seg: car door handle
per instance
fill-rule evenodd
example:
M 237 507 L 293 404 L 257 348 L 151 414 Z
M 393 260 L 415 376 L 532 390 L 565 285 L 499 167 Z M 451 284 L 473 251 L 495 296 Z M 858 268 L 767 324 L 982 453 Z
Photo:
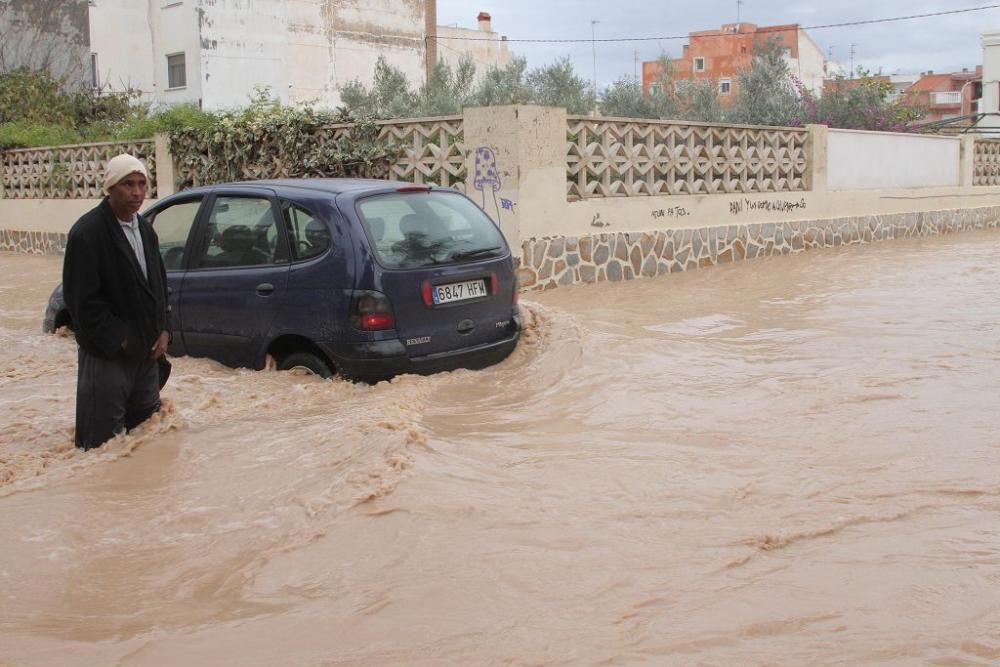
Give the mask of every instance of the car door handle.
M 256 288 L 256 292 L 260 295 L 268 295 L 274 291 L 274 286 L 269 283 L 261 283 Z

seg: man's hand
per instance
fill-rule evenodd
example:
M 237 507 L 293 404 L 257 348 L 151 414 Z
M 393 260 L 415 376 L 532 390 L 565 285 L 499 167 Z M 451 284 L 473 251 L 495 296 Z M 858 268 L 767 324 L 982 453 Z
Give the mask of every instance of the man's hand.
M 166 352 L 169 340 L 169 334 L 165 331 L 161 333 L 152 347 L 150 353 L 150 357 L 153 359 L 158 359 Z

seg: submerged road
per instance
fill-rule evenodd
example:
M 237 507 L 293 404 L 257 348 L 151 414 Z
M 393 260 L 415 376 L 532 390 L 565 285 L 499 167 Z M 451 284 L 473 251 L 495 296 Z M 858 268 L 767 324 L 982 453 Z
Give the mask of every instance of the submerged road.
M 41 313 L 61 270 L 59 259 L 0 255 L 0 665 L 657 664 L 881 665 L 1000 664 L 1000 234 L 986 231 L 817 251 L 626 283 L 580 286 L 524 296 L 527 333 L 513 356 L 498 366 L 367 386 L 272 371 L 231 370 L 205 360 L 177 358 L 162 413 L 136 431 L 88 454 L 71 448 L 76 355 L 73 338 L 40 334 Z

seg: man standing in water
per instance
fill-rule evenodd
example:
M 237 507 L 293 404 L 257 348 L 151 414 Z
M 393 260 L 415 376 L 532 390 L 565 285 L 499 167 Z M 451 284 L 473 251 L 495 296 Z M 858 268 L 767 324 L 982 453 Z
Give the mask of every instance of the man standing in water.
M 169 341 L 166 276 L 158 245 L 158 239 L 151 225 L 137 214 L 146 196 L 148 173 L 140 160 L 124 153 L 111 159 L 106 166 L 102 203 L 81 217 L 70 230 L 66 246 L 63 270 L 64 296 L 79 347 L 75 446 L 84 449 L 95 448 L 122 431 L 134 428 L 160 409 L 159 390 L 169 369 L 164 355 Z

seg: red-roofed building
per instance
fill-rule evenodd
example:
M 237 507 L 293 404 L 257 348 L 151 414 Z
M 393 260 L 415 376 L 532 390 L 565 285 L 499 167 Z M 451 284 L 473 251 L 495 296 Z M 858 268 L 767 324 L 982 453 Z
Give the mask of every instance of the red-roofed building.
M 776 39 L 782 45 L 792 73 L 809 89 L 819 94 L 822 88 L 826 70 L 826 60 L 822 51 L 801 27 L 796 24 L 760 27 L 751 23 L 743 22 L 723 25 L 720 30 L 692 32 L 680 58 L 672 60 L 674 80 L 679 82 L 688 80 L 717 82 L 720 101 L 726 105 L 735 97 L 738 73 L 750 67 L 756 46 L 762 45 L 769 39 Z M 643 62 L 643 91 L 647 94 L 656 94 L 661 72 L 659 61 Z
M 937 121 L 975 113 L 977 109 L 977 102 L 982 92 L 982 66 L 977 66 L 975 71 L 962 70 L 962 72 L 939 74 L 931 72 L 923 73 L 921 77 L 904 92 L 906 103 L 910 106 L 923 109 L 925 113 L 921 121 Z

